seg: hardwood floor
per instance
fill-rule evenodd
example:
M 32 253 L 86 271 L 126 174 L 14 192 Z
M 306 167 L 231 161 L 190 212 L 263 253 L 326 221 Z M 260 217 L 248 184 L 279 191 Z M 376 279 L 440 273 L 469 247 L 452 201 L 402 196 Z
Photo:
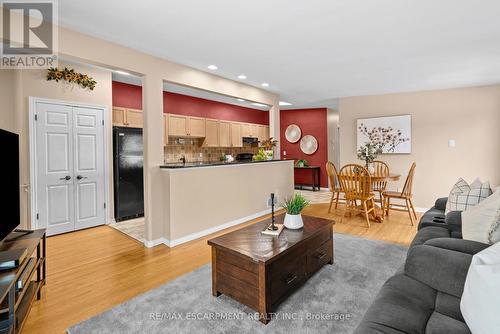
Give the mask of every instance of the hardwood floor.
M 70 326 L 102 312 L 135 296 L 165 283 L 198 267 L 210 262 L 211 256 L 210 248 L 207 244 L 208 239 L 235 229 L 260 221 L 263 217 L 188 243 L 180 245 L 171 249 L 163 245 L 148 249 L 139 242 L 108 226 L 104 226 L 48 238 L 47 249 L 47 284 L 43 289 L 41 301 L 35 301 L 28 318 L 23 333 L 63 333 Z M 343 223 L 339 223 L 341 210 L 328 214 L 328 204 L 313 204 L 304 210 L 304 214 L 337 220 L 334 230 L 341 233 L 346 233 L 368 238 L 408 245 L 416 232 L 416 227 L 411 227 L 408 216 L 400 212 L 393 213 L 381 224 L 374 223 L 368 230 L 362 217 L 345 218 Z

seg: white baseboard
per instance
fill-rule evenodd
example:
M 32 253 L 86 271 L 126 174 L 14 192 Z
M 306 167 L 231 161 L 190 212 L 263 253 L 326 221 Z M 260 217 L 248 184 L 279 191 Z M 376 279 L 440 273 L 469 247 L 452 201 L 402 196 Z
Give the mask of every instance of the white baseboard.
M 154 247 L 161 244 L 164 244 L 170 247 L 170 244 L 168 239 L 162 237 L 154 240 L 146 240 L 144 243 L 144 245 L 148 248 Z
M 415 207 L 415 211 L 419 213 L 424 213 L 430 209 L 430 208 L 419 207 Z
M 149 248 L 156 246 L 160 244 L 164 244 L 169 247 L 174 247 L 187 242 L 194 240 L 230 227 L 244 223 L 253 219 L 255 219 L 267 214 L 272 213 L 270 208 L 251 215 L 234 220 L 214 227 L 190 234 L 180 238 L 174 240 L 170 240 L 165 238 L 160 238 L 153 240 L 149 241 L 145 241 L 145 246 Z

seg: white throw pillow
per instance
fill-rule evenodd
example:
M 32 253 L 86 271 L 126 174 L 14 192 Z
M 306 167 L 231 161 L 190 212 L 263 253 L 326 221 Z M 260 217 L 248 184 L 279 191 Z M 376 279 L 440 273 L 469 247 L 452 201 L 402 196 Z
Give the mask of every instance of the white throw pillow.
M 481 334 L 498 333 L 500 328 L 500 260 L 500 243 L 497 243 L 473 256 L 470 268 L 469 268 L 460 305 L 461 312 L 471 332 L 475 334 Z
M 476 241 L 484 243 L 492 244 L 500 241 L 500 191 L 496 191 L 496 192 L 475 206 L 471 207 L 467 210 L 462 212 L 462 235 L 463 239 Z
M 478 178 L 470 185 L 464 180 L 460 178 L 453 187 L 448 197 L 445 213 L 447 214 L 451 211 L 464 211 L 480 202 L 484 199 L 491 195 L 492 192 L 490 186 L 489 182 L 482 183 Z

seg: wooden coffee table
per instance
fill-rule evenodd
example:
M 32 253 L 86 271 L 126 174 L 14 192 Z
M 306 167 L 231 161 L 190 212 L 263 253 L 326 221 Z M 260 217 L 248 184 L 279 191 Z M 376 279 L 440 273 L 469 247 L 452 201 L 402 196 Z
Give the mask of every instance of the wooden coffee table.
M 259 312 L 261 322 L 267 324 L 271 319 L 271 312 L 286 298 L 325 264 L 333 264 L 333 221 L 309 216 L 303 216 L 304 226 L 301 230 L 291 230 L 285 229 L 277 238 L 259 233 L 270 224 L 270 220 L 266 220 L 209 240 L 208 244 L 212 247 L 212 293 L 216 298 L 222 293 Z M 282 223 L 285 215 L 278 215 L 275 223 Z

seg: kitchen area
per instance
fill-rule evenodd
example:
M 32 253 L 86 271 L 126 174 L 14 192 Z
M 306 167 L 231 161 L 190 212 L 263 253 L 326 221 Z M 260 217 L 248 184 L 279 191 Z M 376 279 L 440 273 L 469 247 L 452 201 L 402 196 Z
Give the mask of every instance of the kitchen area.
M 216 94 L 165 82 L 163 88 L 164 164 L 160 166 L 163 183 L 163 231 L 170 237 L 157 240 L 153 244 L 163 243 L 171 247 L 176 245 L 257 217 L 269 211 L 267 198 L 271 192 L 276 193 L 279 199 L 293 194 L 293 161 L 273 160 L 273 140 L 269 135 L 269 105 Z M 140 82 L 113 75 L 113 121 L 114 131 L 123 135 L 115 135 L 114 153 L 115 159 L 115 221 L 111 226 L 144 243 L 143 203 L 141 171 L 137 153 L 134 158 L 129 154 L 124 158 L 126 150 L 116 142 L 128 142 L 139 153 L 142 142 L 130 139 L 133 133 L 140 134 L 142 126 L 141 89 Z M 119 208 L 124 208 L 125 214 Z

